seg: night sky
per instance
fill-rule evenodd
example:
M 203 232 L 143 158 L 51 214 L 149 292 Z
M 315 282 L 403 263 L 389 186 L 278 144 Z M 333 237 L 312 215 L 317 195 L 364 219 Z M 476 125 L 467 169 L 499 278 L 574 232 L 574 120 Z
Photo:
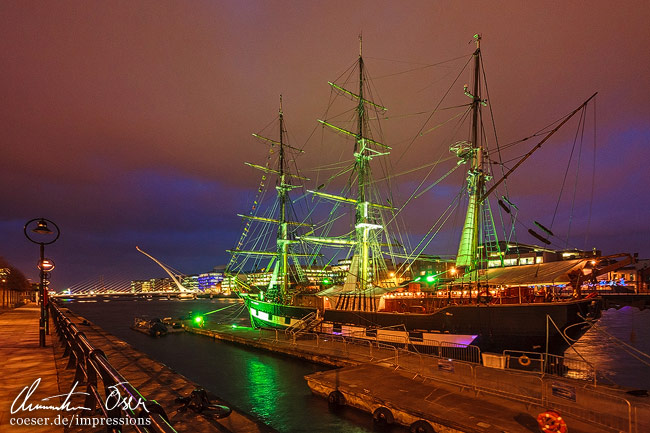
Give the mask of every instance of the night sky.
M 292 144 L 306 148 L 301 167 L 316 167 L 325 151 L 322 127 L 307 141 L 327 107 L 331 89 L 326 83 L 339 77 L 358 57 L 358 34 L 363 33 L 364 55 L 376 92 L 393 117 L 382 124 L 386 141 L 394 147 L 390 162 L 397 173 L 438 158 L 449 144 L 445 135 L 430 134 L 413 141 L 424 119 L 404 115 L 433 109 L 473 50 L 472 35 L 481 32 L 483 55 L 497 131 L 503 144 L 528 136 L 571 111 L 596 91 L 596 169 L 593 175 L 593 107 L 588 110 L 584 154 L 578 183 L 565 187 L 565 209 L 555 220 L 566 220 L 574 203 L 570 247 L 602 249 L 603 253 L 634 252 L 650 258 L 650 212 L 648 163 L 650 159 L 650 4 L 647 0 L 570 2 L 402 1 L 104 1 L 4 1 L 0 2 L 0 85 L 2 89 L 0 179 L 0 254 L 35 281 L 38 247 L 23 238 L 24 222 L 37 216 L 52 219 L 61 227 L 62 237 L 45 251 L 58 265 L 52 275 L 52 288 L 59 289 L 101 276 L 131 279 L 163 276 L 161 269 L 134 249 L 136 245 L 185 273 L 200 273 L 227 262 L 225 250 L 237 244 L 241 223 L 235 214 L 247 212 L 260 176 L 242 162 L 262 163 L 267 149 L 250 136 L 266 127 L 277 115 L 279 94 L 283 94 L 285 115 Z M 575 122 L 537 153 L 510 185 L 523 220 L 550 223 L 576 130 Z M 439 203 L 459 190 L 448 183 L 415 201 L 404 215 L 414 238 L 421 236 L 441 213 Z M 427 253 L 456 253 L 451 234 L 430 245 Z M 403 200 L 417 181 L 417 173 L 398 181 Z M 412 75 L 396 73 L 460 57 L 460 62 L 418 70 Z M 588 233 L 586 220 L 591 202 L 592 178 L 595 182 Z M 521 227 L 520 242 L 536 242 Z M 461 96 L 466 73 L 453 91 Z M 560 232 L 567 226 L 555 222 Z

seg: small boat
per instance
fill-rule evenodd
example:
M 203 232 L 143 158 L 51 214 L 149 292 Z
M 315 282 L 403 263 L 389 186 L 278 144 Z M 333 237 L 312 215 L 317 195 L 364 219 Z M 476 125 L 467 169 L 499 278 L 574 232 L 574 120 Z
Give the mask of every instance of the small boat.
M 171 333 L 184 332 L 185 330 L 185 326 L 182 320 L 178 319 L 179 320 L 172 319 L 171 317 L 167 317 L 162 320 L 162 322 L 167 328 L 167 333 Z
M 156 318 L 152 319 L 139 318 L 135 318 L 132 326 L 131 327 L 133 330 L 144 333 L 153 337 L 163 336 L 168 333 L 168 326 L 159 319 Z

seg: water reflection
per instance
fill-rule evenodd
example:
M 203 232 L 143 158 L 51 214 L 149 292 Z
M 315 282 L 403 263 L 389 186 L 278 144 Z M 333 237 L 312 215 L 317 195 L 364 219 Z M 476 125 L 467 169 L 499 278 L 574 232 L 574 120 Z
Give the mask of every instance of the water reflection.
M 642 311 L 633 307 L 624 307 L 619 310 L 612 309 L 605 311 L 596 326 L 588 331 L 574 346 L 577 351 L 596 367 L 599 379 L 605 382 L 636 389 L 650 389 L 650 359 L 635 351 L 650 354 L 650 310 L 646 309 Z
M 159 302 L 148 302 L 133 300 L 94 304 L 71 302 L 64 305 L 140 350 L 201 385 L 233 406 L 250 414 L 281 432 L 298 433 L 338 432 L 353 433 L 368 433 L 374 431 L 370 415 L 356 410 L 347 408 L 335 414 L 329 411 L 326 400 L 312 395 L 304 379 L 305 375 L 324 370 L 328 367 L 257 350 L 251 350 L 192 334 L 178 333 L 156 339 L 129 329 L 134 317 L 144 315 L 151 317 L 184 317 L 190 312 L 202 314 L 239 301 L 216 300 L 191 300 Z M 247 324 L 247 314 L 234 315 L 240 305 L 236 305 L 226 310 L 206 316 L 206 326 L 217 322 Z M 395 427 L 387 431 L 395 433 L 406 433 L 406 429 Z

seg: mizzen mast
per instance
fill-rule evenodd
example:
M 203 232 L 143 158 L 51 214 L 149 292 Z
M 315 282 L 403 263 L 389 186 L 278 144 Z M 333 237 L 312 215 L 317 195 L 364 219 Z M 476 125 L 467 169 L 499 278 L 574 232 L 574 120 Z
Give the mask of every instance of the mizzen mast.
M 460 157 L 471 158 L 471 165 L 467 177 L 467 186 L 469 201 L 456 261 L 456 267 L 462 269 L 466 272 L 477 269 L 479 265 L 478 251 L 481 201 L 485 189 L 486 175 L 484 170 L 483 155 L 484 150 L 480 142 L 479 131 L 479 121 L 480 107 L 487 103 L 480 97 L 480 44 L 481 36 L 477 34 L 473 36 L 476 41 L 476 49 L 473 54 L 474 60 L 474 79 L 472 93 L 469 92 L 469 86 L 465 84 L 465 94 L 472 99 L 472 121 L 470 143 L 464 143 L 470 146 L 454 149 Z

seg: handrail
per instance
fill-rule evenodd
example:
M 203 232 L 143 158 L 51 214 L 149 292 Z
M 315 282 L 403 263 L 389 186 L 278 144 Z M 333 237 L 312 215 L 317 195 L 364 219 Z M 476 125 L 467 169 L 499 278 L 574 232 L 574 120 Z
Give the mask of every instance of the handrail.
M 87 395 L 85 405 L 91 409 L 100 409 L 104 418 L 119 418 L 124 417 L 134 420 L 127 425 L 142 433 L 176 433 L 175 429 L 169 424 L 168 418 L 163 408 L 154 400 L 148 400 L 133 386 L 112 366 L 103 352 L 92 345 L 73 322 L 61 312 L 54 301 L 49 304 L 59 338 L 65 347 L 63 356 L 70 356 L 66 369 L 75 369 L 74 381 L 86 384 Z M 120 401 L 125 401 L 132 404 L 117 404 L 107 407 L 109 396 L 115 397 L 118 391 L 120 396 Z M 109 427 L 109 432 L 120 433 L 122 430 L 120 425 L 113 425 Z M 104 396 L 100 394 L 99 381 L 103 387 Z

